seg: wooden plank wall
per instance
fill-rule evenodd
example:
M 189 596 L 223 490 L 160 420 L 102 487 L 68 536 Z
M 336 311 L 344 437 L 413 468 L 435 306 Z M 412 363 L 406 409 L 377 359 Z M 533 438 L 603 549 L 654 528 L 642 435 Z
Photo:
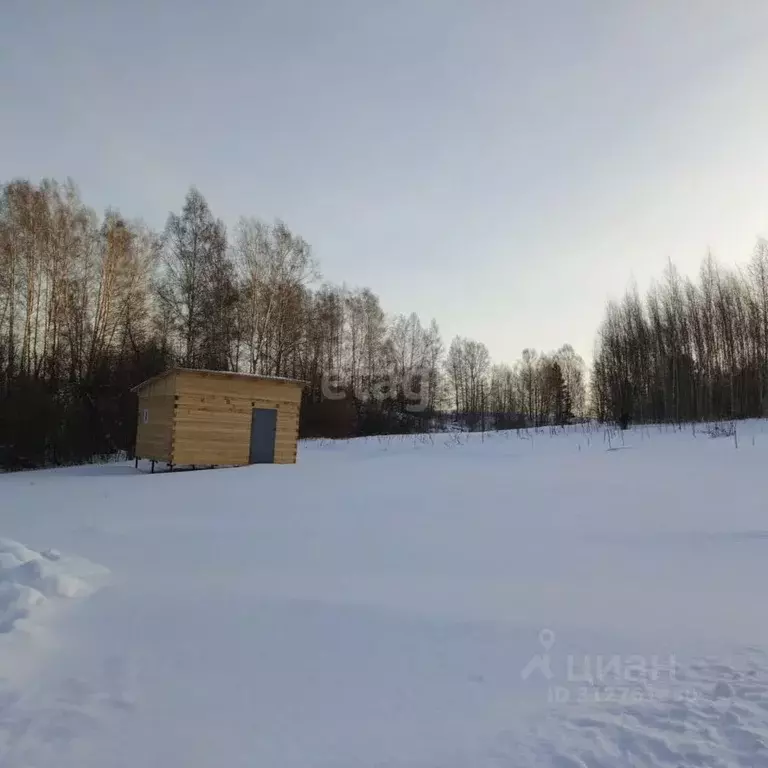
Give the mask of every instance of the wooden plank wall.
M 301 386 L 287 382 L 276 382 L 224 377 L 195 372 L 181 372 L 177 375 L 175 425 L 173 444 L 173 462 L 179 465 L 199 464 L 228 465 L 249 464 L 251 417 L 253 408 L 275 408 L 277 412 L 277 430 L 275 452 L 275 463 L 296 463 Z
M 139 395 L 138 401 L 136 455 L 141 458 L 171 462 L 175 398 L 174 393 L 175 375 L 171 374 L 147 386 Z M 146 425 L 143 421 L 143 412 L 147 408 L 149 420 Z

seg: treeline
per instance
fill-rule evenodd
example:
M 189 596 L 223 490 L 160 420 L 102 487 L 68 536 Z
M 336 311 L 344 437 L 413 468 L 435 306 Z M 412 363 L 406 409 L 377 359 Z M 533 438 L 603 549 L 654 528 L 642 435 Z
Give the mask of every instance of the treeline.
M 759 241 L 749 264 L 743 269 L 730 270 L 718 265 L 711 255 L 704 260 L 697 281 L 681 277 L 671 263 L 661 283 L 653 285 L 643 300 L 634 288 L 619 302 L 611 302 L 598 336 L 590 389 L 595 413 L 601 419 L 667 422 L 765 416 L 768 405 L 768 242 Z
M 538 426 L 546 424 L 563 424 L 577 416 L 584 416 L 585 402 L 584 363 L 569 344 L 553 353 L 540 355 L 533 349 L 523 349 L 522 359 L 513 366 L 505 364 L 492 365 L 486 347 L 481 343 L 456 337 L 449 348 L 445 364 L 447 396 L 454 413 L 474 415 L 474 423 L 487 414 L 493 414 L 495 426 Z
M 435 321 L 424 326 L 417 315 L 388 317 L 374 292 L 323 283 L 309 244 L 283 223 L 244 218 L 229 233 L 198 191 L 191 188 L 179 213 L 171 214 L 161 234 L 110 209 L 101 218 L 83 202 L 73 183 L 13 181 L 0 186 L 0 466 L 36 466 L 85 460 L 95 455 L 133 449 L 137 405 L 129 388 L 172 365 L 293 377 L 307 380 L 301 428 L 303 435 L 336 436 L 412 431 L 455 419 L 472 425 L 562 422 L 584 411 L 583 362 L 568 345 L 549 356 L 528 349 L 514 366 L 492 365 L 487 349 L 479 342 L 456 338 L 446 350 Z

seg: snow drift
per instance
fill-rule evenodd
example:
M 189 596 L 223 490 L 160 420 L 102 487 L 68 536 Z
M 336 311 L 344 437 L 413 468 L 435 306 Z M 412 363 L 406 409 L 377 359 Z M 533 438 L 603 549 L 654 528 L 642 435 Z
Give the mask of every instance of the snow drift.
M 0 538 L 0 633 L 10 633 L 20 620 L 28 618 L 36 609 L 52 598 L 75 598 L 90 595 L 104 579 L 107 570 L 82 559 L 62 556 L 58 551 L 51 549 L 39 553 L 11 539 Z

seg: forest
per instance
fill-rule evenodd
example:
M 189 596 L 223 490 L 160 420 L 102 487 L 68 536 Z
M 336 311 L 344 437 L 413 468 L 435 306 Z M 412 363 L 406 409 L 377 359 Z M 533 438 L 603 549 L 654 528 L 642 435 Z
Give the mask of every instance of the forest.
M 547 354 L 526 348 L 516 363 L 493 362 L 483 342 L 457 337 L 445 344 L 435 320 L 423 323 L 417 314 L 389 315 L 370 287 L 350 288 L 325 282 L 310 244 L 285 223 L 244 216 L 230 232 L 212 212 L 202 194 L 192 187 L 161 233 L 110 208 L 100 215 L 85 203 L 73 182 L 14 180 L 0 185 L 0 468 L 20 468 L 72 463 L 133 450 L 137 405 L 130 388 L 172 365 L 289 377 L 306 380 L 300 434 L 333 437 L 421 431 L 454 426 L 479 429 L 565 423 L 589 413 L 584 361 L 568 344 Z M 601 335 L 600 354 L 593 378 L 598 412 L 607 416 L 628 407 L 636 415 L 644 397 L 656 404 L 657 394 L 631 380 L 634 370 L 625 352 L 631 340 L 611 336 L 626 310 L 612 307 Z M 679 413 L 687 374 L 682 361 L 690 339 L 677 329 L 674 344 L 664 335 L 665 366 L 675 359 L 672 385 L 662 376 L 661 397 L 665 416 Z M 747 403 L 745 361 L 758 353 L 731 338 L 731 347 L 717 349 L 717 365 L 730 364 L 730 386 L 741 407 Z M 722 382 L 705 402 L 720 407 Z M 722 289 L 734 301 L 733 290 L 725 280 Z M 756 370 L 762 376 L 766 355 Z M 661 320 L 667 335 L 668 317 Z
M 481 429 L 564 424 L 587 416 L 620 423 L 681 422 L 764 416 L 768 405 L 768 243 L 759 240 L 748 265 L 727 270 L 708 254 L 696 279 L 679 274 L 673 263 L 642 298 L 635 285 L 618 301 L 610 301 L 597 334 L 590 376 L 580 355 L 568 344 L 546 354 L 527 347 L 515 363 L 493 362 L 483 342 L 458 336 L 446 344 L 434 319 L 388 314 L 370 287 L 351 288 L 326 282 L 309 243 L 285 223 L 243 216 L 230 233 L 212 212 L 202 194 L 193 187 L 160 233 L 109 208 L 100 216 L 83 201 L 74 182 L 14 180 L 0 185 L 0 467 L 15 468 L 69 463 L 132 450 L 136 426 L 136 402 L 130 388 L 171 365 L 289 377 L 306 380 L 301 425 L 303 437 L 337 437 L 422 431 L 450 427 Z
M 697 280 L 681 276 L 670 262 L 663 279 L 652 286 L 642 299 L 636 287 L 629 290 L 621 301 L 610 302 L 598 334 L 590 384 L 593 415 L 603 420 L 676 423 L 765 416 L 768 403 L 768 242 L 759 240 L 750 261 L 744 268 L 724 269 L 709 255 L 703 260 Z

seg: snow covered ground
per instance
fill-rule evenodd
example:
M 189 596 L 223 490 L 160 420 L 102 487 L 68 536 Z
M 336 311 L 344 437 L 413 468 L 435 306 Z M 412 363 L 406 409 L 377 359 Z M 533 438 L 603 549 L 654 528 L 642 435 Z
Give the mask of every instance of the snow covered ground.
M 0 613 L 0 767 L 5 768 L 262 766 L 272 768 L 457 768 L 669 766 L 768 766 L 768 621 L 764 605 L 768 570 L 768 423 L 739 423 L 738 442 L 685 430 L 636 429 L 607 441 L 603 431 L 480 434 L 303 443 L 297 465 L 148 475 L 123 464 L 0 475 Z

